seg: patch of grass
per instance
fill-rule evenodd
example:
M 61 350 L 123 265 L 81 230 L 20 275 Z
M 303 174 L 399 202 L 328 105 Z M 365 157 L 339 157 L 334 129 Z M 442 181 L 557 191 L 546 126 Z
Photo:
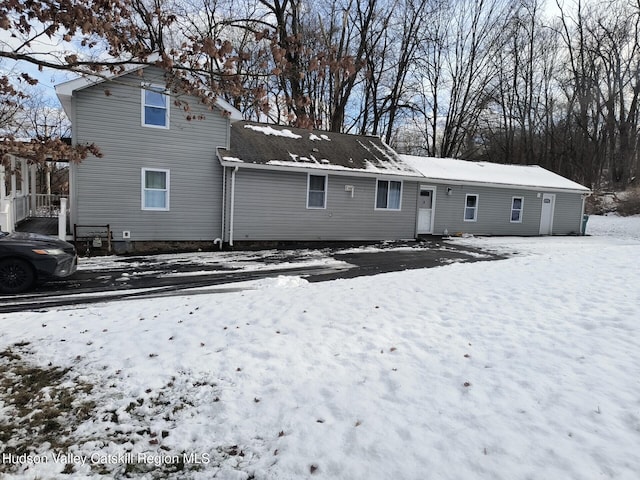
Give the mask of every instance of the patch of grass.
M 18 343 L 0 352 L 0 402 L 5 408 L 5 414 L 0 421 L 0 449 L 5 453 L 18 455 L 33 453 L 42 444 L 49 443 L 53 451 L 63 451 L 74 443 L 68 439 L 77 425 L 91 416 L 95 406 L 93 402 L 81 399 L 94 388 L 88 383 L 71 380 L 69 376 L 69 370 L 52 366 L 44 367 L 33 365 L 24 358 L 28 343 Z M 0 466 L 0 474 L 14 471 L 18 466 L 3 462 Z
M 218 384 L 207 380 L 195 380 L 186 373 L 178 378 L 174 377 L 164 386 L 146 389 L 140 396 L 129 398 L 124 396 L 115 408 L 110 389 L 106 397 L 103 384 L 92 385 L 79 379 L 72 369 L 53 366 L 39 366 L 30 361 L 29 344 L 15 344 L 0 352 L 0 407 L 3 411 L 0 421 L 0 452 L 17 456 L 25 454 L 68 454 L 70 450 L 100 452 L 103 448 L 117 446 L 122 451 L 131 452 L 133 443 L 153 457 L 162 458 L 166 456 L 169 461 L 112 463 L 90 463 L 91 474 L 114 478 L 147 478 L 154 480 L 169 478 L 191 478 L 194 473 L 228 460 L 238 472 L 243 472 L 248 463 L 242 445 L 234 445 L 209 452 L 212 465 L 200 463 L 192 459 L 193 451 L 177 451 L 171 447 L 172 432 L 179 424 L 181 416 L 178 412 L 192 409 L 197 403 L 194 398 L 209 397 L 213 403 L 220 401 Z M 9 473 L 19 474 L 23 472 L 24 466 L 6 463 L 0 465 L 0 478 Z M 56 478 L 77 475 L 75 464 L 61 465 Z M 84 422 L 93 421 L 102 426 L 96 429 L 81 428 Z M 158 428 L 160 417 L 167 423 Z M 253 477 L 247 473 L 248 480 Z

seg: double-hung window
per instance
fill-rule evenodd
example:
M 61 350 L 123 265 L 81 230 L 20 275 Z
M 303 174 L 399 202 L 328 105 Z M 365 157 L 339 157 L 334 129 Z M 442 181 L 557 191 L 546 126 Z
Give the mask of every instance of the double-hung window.
M 402 182 L 398 181 L 382 180 L 377 180 L 375 207 L 376 209 L 399 210 L 401 209 L 402 186 Z
M 523 203 L 523 197 L 512 197 L 511 213 L 510 222 L 513 223 L 522 223 Z
M 327 175 L 314 175 L 308 174 L 307 204 L 307 208 L 313 208 L 322 209 L 326 208 L 327 179 Z
M 169 129 L 169 98 L 164 87 L 153 85 L 148 85 L 144 84 L 142 90 L 142 125 L 148 127 Z
M 464 221 L 469 222 L 473 222 L 477 221 L 478 205 L 478 194 L 467 194 L 465 200 Z
M 142 210 L 169 211 L 169 199 L 170 171 L 162 169 L 152 169 L 142 168 Z

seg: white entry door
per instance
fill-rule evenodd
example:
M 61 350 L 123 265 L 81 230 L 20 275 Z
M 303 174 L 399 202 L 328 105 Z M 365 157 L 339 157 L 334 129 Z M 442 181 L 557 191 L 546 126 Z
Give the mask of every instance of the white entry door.
M 429 187 L 421 186 L 420 189 L 418 203 L 418 217 L 417 234 L 429 234 L 433 233 L 433 224 L 434 216 L 433 211 L 435 204 L 435 187 Z
M 553 219 L 555 204 L 555 194 L 544 193 L 542 196 L 542 206 L 541 210 L 540 231 L 539 230 L 540 235 L 551 235 L 553 228 Z

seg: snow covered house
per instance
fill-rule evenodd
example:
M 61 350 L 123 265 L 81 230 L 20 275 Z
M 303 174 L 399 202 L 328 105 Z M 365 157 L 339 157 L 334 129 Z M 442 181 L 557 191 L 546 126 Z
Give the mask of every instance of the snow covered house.
M 225 186 L 225 242 L 278 240 L 291 241 L 352 240 L 380 240 L 409 239 L 415 237 L 416 208 L 418 185 L 421 175 L 400 159 L 397 153 L 376 137 L 351 135 L 235 121 L 231 126 L 230 148 L 220 149 L 218 154 L 227 179 Z
M 103 154 L 102 158 L 91 157 L 70 167 L 70 222 L 76 234 L 84 240 L 106 236 L 116 253 L 137 250 L 150 243 L 199 242 L 341 240 L 382 240 L 414 237 L 419 173 L 401 161 L 396 153 L 377 138 L 309 131 L 241 122 L 239 112 L 222 100 L 212 112 L 193 98 L 181 98 L 189 103 L 191 116 L 204 118 L 188 121 L 185 112 L 175 105 L 175 92 L 168 93 L 161 70 L 149 67 L 134 68 L 115 78 L 81 78 L 58 85 L 55 91 L 73 124 L 73 144 L 96 143 Z
M 538 167 L 507 166 L 447 159 L 432 159 L 399 155 L 377 137 L 313 131 L 241 121 L 241 113 L 220 99 L 212 111 L 194 98 L 183 98 L 167 89 L 161 69 L 135 67 L 115 78 L 81 78 L 58 85 L 55 90 L 73 125 L 73 144 L 97 143 L 103 155 L 70 166 L 69 219 L 76 239 L 88 240 L 103 235 L 116 252 L 138 251 L 150 245 L 171 248 L 174 242 L 198 244 L 277 241 L 352 241 L 410 239 L 422 234 L 438 235 L 464 233 L 499 235 L 567 234 L 580 232 L 584 197 L 590 190 Z M 187 114 L 175 100 L 186 100 L 190 108 Z
M 420 157 L 401 155 L 402 160 L 423 174 L 419 187 L 416 234 L 443 235 L 464 233 L 480 235 L 512 235 L 517 236 L 582 234 L 585 197 L 591 193 L 588 188 L 538 166 L 509 165 L 444 158 Z

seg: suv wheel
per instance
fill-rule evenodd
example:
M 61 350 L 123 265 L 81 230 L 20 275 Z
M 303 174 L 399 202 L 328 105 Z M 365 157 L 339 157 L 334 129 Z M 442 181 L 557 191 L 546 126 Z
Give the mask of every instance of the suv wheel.
M 30 264 L 20 259 L 8 259 L 0 261 L 0 292 L 5 293 L 20 293 L 28 290 L 34 285 L 36 278 L 34 270 Z

